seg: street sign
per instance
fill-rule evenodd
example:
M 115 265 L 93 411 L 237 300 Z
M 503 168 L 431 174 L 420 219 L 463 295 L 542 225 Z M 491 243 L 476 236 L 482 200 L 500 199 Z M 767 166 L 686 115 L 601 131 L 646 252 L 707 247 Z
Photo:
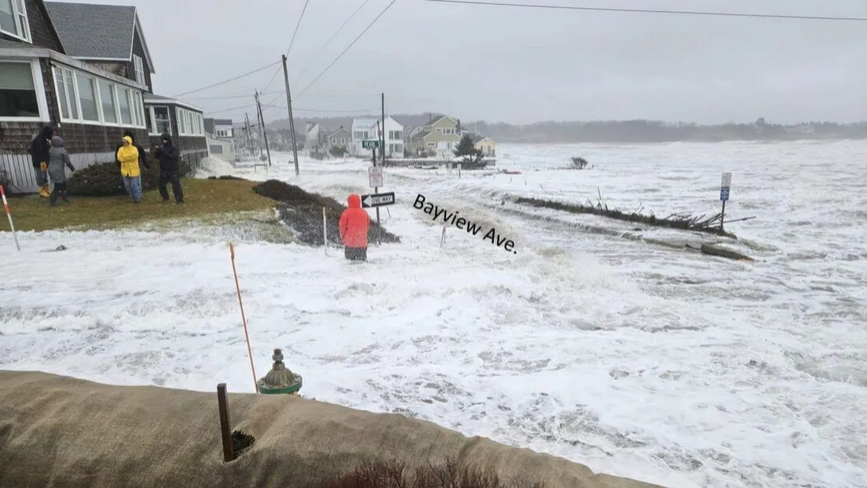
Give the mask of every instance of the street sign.
M 361 199 L 362 207 L 365 208 L 377 207 L 391 205 L 395 204 L 395 195 L 393 191 L 388 193 L 362 195 Z
M 372 188 L 376 188 L 384 186 L 383 181 L 382 167 L 371 166 L 369 169 L 369 186 Z
M 363 140 L 362 143 L 362 148 L 365 149 L 377 149 L 381 148 L 381 141 L 379 140 Z
M 728 172 L 724 172 L 722 175 L 721 187 L 720 192 L 720 200 L 724 202 L 729 200 L 730 194 L 730 190 L 732 173 Z

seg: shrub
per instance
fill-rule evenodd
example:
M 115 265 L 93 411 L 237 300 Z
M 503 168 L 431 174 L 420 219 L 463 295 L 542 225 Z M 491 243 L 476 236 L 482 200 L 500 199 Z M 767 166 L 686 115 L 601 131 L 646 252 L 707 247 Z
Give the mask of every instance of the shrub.
M 572 164 L 572 168 L 575 169 L 582 170 L 586 168 L 588 164 L 589 164 L 587 160 L 581 157 L 573 157 L 571 158 Z
M 338 157 L 342 157 L 347 154 L 348 151 L 346 147 L 340 146 L 332 146 L 329 151 L 332 156 Z
M 120 170 L 115 162 L 99 163 L 75 171 L 69 181 L 69 194 L 79 196 L 106 196 L 125 195 L 126 193 Z M 146 191 L 157 187 L 159 175 L 158 162 L 151 161 L 149 170 L 142 168 L 142 190 Z
M 326 208 L 329 242 L 338 245 L 342 245 L 339 236 L 338 222 L 341 214 L 347 208 L 333 199 L 316 194 L 311 194 L 296 186 L 275 180 L 269 180 L 253 187 L 253 191 L 258 194 L 278 201 L 283 204 L 278 206 L 279 218 L 296 232 L 300 241 L 309 245 L 323 245 L 322 208 Z M 382 243 L 395 243 L 400 242 L 399 237 L 382 228 Z M 374 242 L 379 232 L 375 219 L 371 219 L 368 235 L 369 242 Z

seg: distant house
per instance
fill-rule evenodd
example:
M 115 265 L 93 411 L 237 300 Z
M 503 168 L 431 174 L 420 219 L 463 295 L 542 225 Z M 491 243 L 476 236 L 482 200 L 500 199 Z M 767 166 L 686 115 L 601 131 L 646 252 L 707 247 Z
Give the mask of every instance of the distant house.
M 425 153 L 433 156 L 448 157 L 453 155 L 452 151 L 456 148 L 461 138 L 457 120 L 445 115 L 443 115 L 423 126 L 412 138 L 411 143 L 415 154 Z
M 214 158 L 218 158 L 231 163 L 236 162 L 234 134 L 234 122 L 230 119 L 224 119 L 204 118 L 204 127 L 207 138 L 208 156 Z
M 389 157 L 403 157 L 404 153 L 404 144 L 403 125 L 392 117 L 389 116 L 385 118 L 385 143 L 386 155 Z
M 305 133 L 306 135 L 305 139 L 306 143 L 305 145 L 311 152 L 316 152 L 324 149 L 327 141 L 327 132 L 319 123 L 307 122 Z
M 475 149 L 481 151 L 483 156 L 490 157 L 496 156 L 496 150 L 497 146 L 496 142 L 489 137 L 475 133 L 470 134 L 472 139 Z
M 352 144 L 350 147 L 350 154 L 357 156 L 366 156 L 371 154 L 370 149 L 364 149 L 362 145 L 363 140 L 373 139 L 377 140 L 381 138 L 382 132 L 380 126 L 381 120 L 377 118 L 358 118 L 353 120 L 352 131 Z M 385 143 L 386 155 L 390 157 L 403 157 L 404 145 L 403 126 L 396 120 L 392 116 L 385 117 Z
M 3 136 L 0 140 L 0 167 L 12 178 L 11 185 L 16 191 L 35 192 L 38 188 L 27 150 L 33 136 L 46 124 L 51 124 L 64 139 L 74 165 L 80 169 L 97 162 L 114 161 L 114 150 L 124 131 L 132 131 L 139 143 L 145 146 L 158 142 L 158 138 L 148 141 L 148 134 L 155 123 L 145 99 L 152 95 L 151 75 L 156 72 L 135 7 L 54 2 L 39 0 L 0 0 L 0 122 Z M 206 153 L 203 129 L 195 148 Z M 187 144 L 188 155 L 193 145 Z M 173 124 L 169 118 L 166 126 Z
M 234 122 L 230 119 L 224 119 L 204 118 L 205 133 L 214 138 L 225 139 L 232 139 L 235 137 L 234 130 Z
M 182 158 L 186 158 L 191 164 L 196 165 L 202 159 L 208 156 L 208 149 L 204 124 L 203 109 L 177 99 L 151 94 L 145 94 L 144 99 L 144 104 L 149 122 L 148 126 L 151 145 L 155 147 L 161 143 L 160 138 L 163 133 L 167 133 L 172 136 L 175 144 L 179 148 Z
M 328 135 L 326 145 L 327 149 L 338 148 L 348 149 L 350 144 L 352 143 L 352 135 L 349 129 L 342 127 Z
M 378 135 L 377 130 L 377 125 L 378 119 L 374 118 L 357 118 L 352 120 L 352 126 L 351 130 L 352 136 L 352 142 L 349 149 L 350 154 L 354 156 L 365 156 L 370 154 L 370 150 L 362 148 L 362 141 L 372 139 L 376 139 Z

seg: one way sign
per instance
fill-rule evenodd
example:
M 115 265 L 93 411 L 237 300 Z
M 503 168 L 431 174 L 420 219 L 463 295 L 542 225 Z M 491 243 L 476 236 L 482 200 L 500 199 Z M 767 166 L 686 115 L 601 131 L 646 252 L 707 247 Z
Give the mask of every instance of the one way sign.
M 364 208 L 377 207 L 391 205 L 395 204 L 395 195 L 393 191 L 388 193 L 363 195 L 361 199 L 362 207 Z

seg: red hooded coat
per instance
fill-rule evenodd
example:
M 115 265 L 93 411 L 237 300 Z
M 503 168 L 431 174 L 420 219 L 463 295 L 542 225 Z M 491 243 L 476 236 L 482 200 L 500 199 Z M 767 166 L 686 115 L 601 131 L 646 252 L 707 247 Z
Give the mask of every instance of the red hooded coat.
M 361 200 L 359 195 L 355 194 L 351 194 L 347 199 L 348 207 L 342 214 L 339 221 L 340 236 L 343 241 L 345 246 L 351 248 L 364 248 L 368 247 L 368 233 L 370 218 L 367 212 L 361 208 Z

